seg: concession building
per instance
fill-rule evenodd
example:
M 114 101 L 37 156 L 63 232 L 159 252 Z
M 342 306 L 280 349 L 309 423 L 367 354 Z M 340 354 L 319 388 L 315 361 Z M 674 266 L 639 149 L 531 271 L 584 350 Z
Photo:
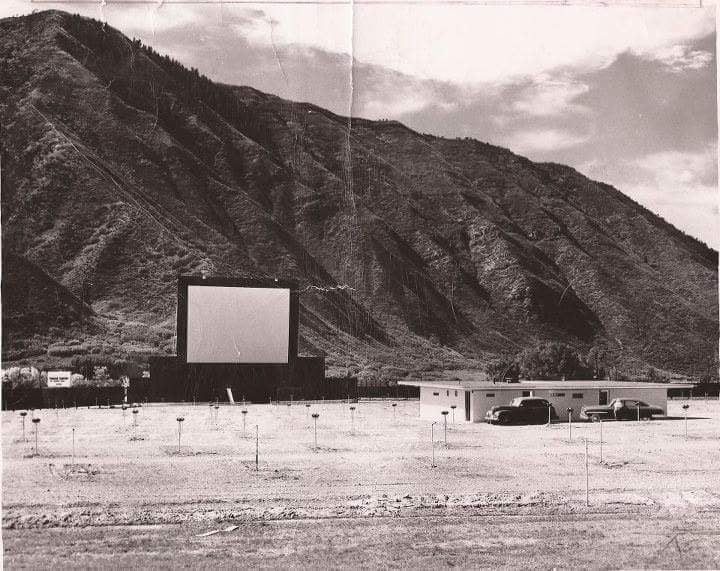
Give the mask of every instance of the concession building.
M 546 399 L 552 404 L 561 420 L 567 420 L 568 416 L 567 408 L 573 408 L 575 416 L 583 406 L 606 404 L 616 398 L 628 398 L 637 399 L 659 407 L 667 411 L 668 389 L 689 389 L 692 385 L 673 383 L 626 382 L 602 380 L 545 381 L 537 380 L 522 381 L 515 383 L 497 383 L 470 380 L 466 381 L 400 381 L 399 384 L 420 387 L 420 414 L 423 419 L 438 420 L 442 418 L 441 411 L 451 411 L 454 405 L 455 421 L 483 422 L 486 413 L 492 406 L 509 404 L 516 397 L 531 396 Z

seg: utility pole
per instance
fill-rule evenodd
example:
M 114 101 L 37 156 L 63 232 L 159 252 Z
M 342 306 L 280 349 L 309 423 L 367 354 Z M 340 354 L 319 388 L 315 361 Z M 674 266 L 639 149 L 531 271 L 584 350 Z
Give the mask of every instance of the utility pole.
M 319 414 L 318 413 L 314 413 L 313 412 L 312 417 L 314 421 L 314 446 L 317 451 L 317 420 L 319 416 Z
M 586 436 L 585 441 L 585 461 L 586 483 L 586 506 L 590 507 L 589 506 L 589 464 L 588 443 L 588 439 Z
M 431 467 L 434 468 L 436 467 L 435 461 L 435 457 L 434 436 L 434 427 L 437 422 L 432 422 L 431 427 L 431 436 L 432 454 L 432 458 Z

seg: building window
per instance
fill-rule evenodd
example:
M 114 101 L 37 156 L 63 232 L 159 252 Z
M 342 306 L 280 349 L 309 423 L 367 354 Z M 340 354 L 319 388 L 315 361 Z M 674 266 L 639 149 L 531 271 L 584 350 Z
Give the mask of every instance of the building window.
M 553 397 L 565 397 L 565 393 L 563 392 L 550 392 L 550 396 Z
M 489 398 L 494 398 L 495 396 L 495 394 L 493 393 L 486 393 L 486 397 Z
M 573 393 L 572 396 L 572 398 L 577 399 L 582 399 L 583 397 L 583 393 Z
M 446 390 L 446 396 L 449 396 L 449 390 Z
M 434 391 L 433 396 L 439 396 L 439 392 L 435 392 Z
M 457 397 L 458 396 L 458 392 L 456 390 L 454 396 Z

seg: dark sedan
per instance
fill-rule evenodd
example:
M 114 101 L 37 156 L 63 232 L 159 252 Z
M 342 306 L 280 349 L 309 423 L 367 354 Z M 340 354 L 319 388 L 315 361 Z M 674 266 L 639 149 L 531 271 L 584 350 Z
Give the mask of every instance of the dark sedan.
M 493 406 L 486 414 L 485 419 L 486 423 L 507 425 L 508 424 L 540 424 L 548 422 L 549 418 L 553 420 L 557 419 L 558 417 L 553 407 L 547 400 L 533 397 L 517 397 L 509 405 L 503 406 Z
M 618 398 L 612 400 L 609 404 L 605 405 L 589 406 L 583 407 L 580 414 L 581 418 L 593 421 L 609 419 L 622 420 L 633 420 L 637 419 L 639 414 L 640 419 L 652 419 L 653 416 L 666 414 L 662 408 L 652 405 L 646 403 L 637 399 Z

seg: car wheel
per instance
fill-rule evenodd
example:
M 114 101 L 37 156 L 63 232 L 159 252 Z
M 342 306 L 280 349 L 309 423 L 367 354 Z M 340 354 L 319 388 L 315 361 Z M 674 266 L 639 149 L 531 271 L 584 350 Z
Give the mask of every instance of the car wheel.
M 509 417 L 505 416 L 500 416 L 498 420 L 499 424 L 503 425 L 507 425 L 511 422 L 510 421 Z
M 592 415 L 588 415 L 591 422 L 598 422 L 599 420 L 599 415 L 591 414 Z

